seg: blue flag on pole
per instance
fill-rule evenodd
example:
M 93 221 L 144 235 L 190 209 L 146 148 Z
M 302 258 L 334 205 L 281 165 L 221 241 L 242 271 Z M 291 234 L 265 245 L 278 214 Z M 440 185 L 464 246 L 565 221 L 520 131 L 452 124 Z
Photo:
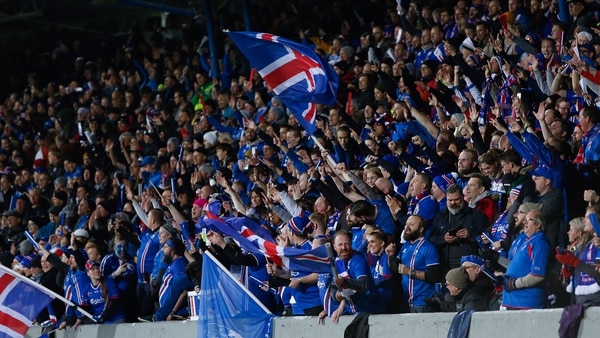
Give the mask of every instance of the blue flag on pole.
M 336 104 L 336 95 L 339 82 L 339 78 L 331 66 L 320 56 L 311 49 L 299 43 L 267 33 L 247 32 L 227 32 L 229 36 L 243 53 L 273 91 L 291 111 L 302 126 L 310 135 L 316 131 L 316 103 L 331 105 Z
M 267 256 L 269 260 L 282 267 L 286 267 L 292 271 L 315 272 L 331 272 L 330 263 L 326 246 L 321 246 L 312 250 L 305 250 L 294 248 L 284 248 L 271 241 L 266 240 L 255 233 L 247 226 L 249 220 L 241 217 L 231 218 L 226 221 L 207 211 L 207 218 L 198 220 L 199 227 L 206 226 L 212 230 L 226 235 L 233 239 L 244 249 L 256 255 L 262 255 Z
M 203 256 L 202 276 L 199 309 L 199 324 L 198 337 L 272 337 L 272 314 L 207 251 Z

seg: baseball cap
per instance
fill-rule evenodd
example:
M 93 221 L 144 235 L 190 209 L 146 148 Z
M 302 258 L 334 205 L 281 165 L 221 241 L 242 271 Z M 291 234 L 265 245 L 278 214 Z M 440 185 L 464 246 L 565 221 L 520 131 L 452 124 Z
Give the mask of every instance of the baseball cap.
M 95 266 L 99 266 L 99 264 L 98 263 L 91 260 L 88 260 L 85 265 L 86 271 L 88 271 Z
M 550 180 L 553 180 L 553 175 L 552 171 L 549 167 L 543 166 L 539 166 L 534 170 L 530 172 L 532 176 L 543 177 Z
M 146 165 L 155 164 L 155 160 L 154 157 L 150 156 L 145 156 L 147 157 L 144 157 L 140 164 L 142 167 Z
M 17 211 L 13 210 L 9 210 L 5 211 L 2 215 L 6 217 L 12 216 L 19 217 L 20 217 L 20 215 Z

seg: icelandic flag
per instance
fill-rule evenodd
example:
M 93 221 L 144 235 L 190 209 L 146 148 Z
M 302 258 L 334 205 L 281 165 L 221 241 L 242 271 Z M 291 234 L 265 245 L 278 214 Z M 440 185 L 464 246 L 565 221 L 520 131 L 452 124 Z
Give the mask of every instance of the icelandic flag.
M 273 91 L 291 111 L 302 126 L 310 135 L 316 131 L 316 104 L 334 105 L 336 101 L 336 94 L 339 82 L 339 78 L 331 66 L 321 57 L 308 47 L 287 39 L 267 33 L 247 32 L 227 32 L 228 35 L 243 53 Z
M 203 256 L 202 276 L 199 307 L 198 337 L 263 337 L 272 337 L 272 319 L 274 315 L 267 309 L 228 271 L 207 251 Z
M 214 231 L 225 234 L 235 240 L 244 249 L 256 255 L 266 256 L 269 260 L 282 267 L 286 267 L 290 270 L 294 271 L 313 272 L 331 272 L 330 263 L 326 246 L 321 246 L 312 250 L 305 250 L 294 248 L 286 248 L 279 246 L 274 242 L 261 237 L 251 229 L 248 225 L 252 220 L 241 217 L 231 218 L 226 221 L 207 211 L 205 219 L 198 219 L 201 228 L 203 223 Z M 259 224 L 254 227 L 260 227 Z
M 24 337 L 32 323 L 41 311 L 55 298 L 23 280 L 17 276 L 12 274 L 10 270 L 4 269 L 0 269 L 0 338 L 10 337 L 15 338 Z

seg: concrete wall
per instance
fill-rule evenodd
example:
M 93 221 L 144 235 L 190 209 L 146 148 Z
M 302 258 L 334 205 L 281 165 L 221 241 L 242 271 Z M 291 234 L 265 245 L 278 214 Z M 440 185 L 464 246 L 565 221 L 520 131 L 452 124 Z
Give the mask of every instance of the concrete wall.
M 483 312 L 473 314 L 469 337 L 504 338 L 514 336 L 521 338 L 536 337 L 552 338 L 558 336 L 558 329 L 562 309 L 515 311 L 507 312 Z M 69 329 L 58 333 L 56 338 L 122 338 L 147 338 L 170 337 L 184 338 L 197 337 L 197 321 L 186 321 L 182 322 L 142 323 L 113 325 L 83 325 L 76 331 Z M 370 337 L 381 338 L 394 336 L 413 337 L 446 337 L 454 314 L 440 313 L 426 314 L 379 315 L 369 317 Z M 276 318 L 274 322 L 273 338 L 309 337 L 343 337 L 345 328 L 353 319 L 349 316 L 343 316 L 338 324 L 333 324 L 327 319 L 324 324 L 318 324 L 316 317 L 296 317 Z M 587 309 L 579 331 L 579 337 L 596 337 L 600 331 L 600 307 Z M 40 334 L 40 327 L 32 327 L 26 337 L 37 338 Z M 248 333 L 247 337 L 253 337 L 252 333 Z

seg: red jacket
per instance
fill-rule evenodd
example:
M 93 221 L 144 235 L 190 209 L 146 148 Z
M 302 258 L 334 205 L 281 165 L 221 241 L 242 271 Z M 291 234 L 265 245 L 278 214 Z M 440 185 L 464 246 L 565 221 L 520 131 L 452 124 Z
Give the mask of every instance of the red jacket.
M 498 212 L 498 207 L 497 202 L 492 199 L 491 197 L 487 196 L 478 201 L 475 208 L 476 210 L 480 211 L 485 214 L 488 219 L 490 226 L 494 221 Z

